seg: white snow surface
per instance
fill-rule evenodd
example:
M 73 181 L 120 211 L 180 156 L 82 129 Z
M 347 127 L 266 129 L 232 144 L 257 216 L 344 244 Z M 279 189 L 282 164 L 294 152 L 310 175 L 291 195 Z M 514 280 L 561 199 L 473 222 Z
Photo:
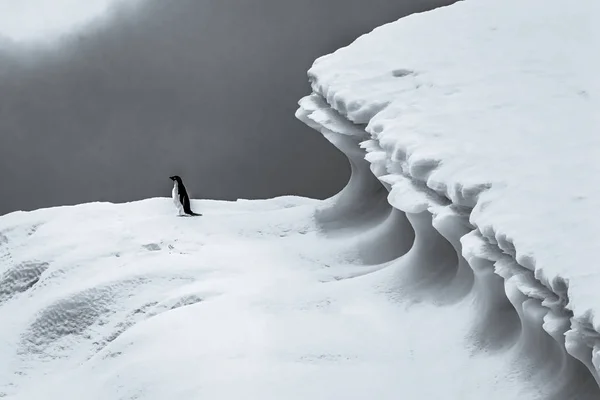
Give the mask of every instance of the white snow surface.
M 451 310 L 428 303 L 417 304 L 390 291 L 390 274 L 387 268 L 366 266 L 359 253 L 365 248 L 377 248 L 382 226 L 370 223 L 357 226 L 345 233 L 325 234 L 315 221 L 315 212 L 331 203 L 287 196 L 271 200 L 230 202 L 194 201 L 192 206 L 205 214 L 201 218 L 177 217 L 170 198 L 151 199 L 125 204 L 96 203 L 10 214 L 0 218 L 1 245 L 0 296 L 0 397 L 11 399 L 248 399 L 395 399 L 409 394 L 411 399 L 477 399 L 538 398 L 537 380 L 527 383 L 516 350 L 490 355 L 476 351 L 468 337 L 475 310 L 467 300 Z
M 9 214 L 0 218 L 0 396 L 9 399 L 305 399 L 438 399 L 546 399 L 555 389 L 548 370 L 520 340 L 528 335 L 515 335 L 514 324 L 489 325 L 503 334 L 491 348 L 474 338 L 473 326 L 482 321 L 475 291 L 446 305 L 426 300 L 445 290 L 436 275 L 429 286 L 401 272 L 410 268 L 425 269 L 436 263 L 449 270 L 457 263 L 456 253 L 432 227 L 431 217 L 412 221 L 417 237 L 415 244 L 404 215 L 383 203 L 371 202 L 367 208 L 375 213 L 349 214 L 332 225 L 323 223 L 325 213 L 338 210 L 345 193 L 324 202 L 294 197 L 238 202 L 192 201 L 192 207 L 205 215 L 201 217 L 177 217 L 171 199 L 161 198 L 123 204 L 96 203 Z M 426 297 L 413 296 L 415 287 Z
M 382 168 L 382 180 L 392 182 L 401 175 L 432 190 L 428 194 L 468 208 L 470 221 L 483 236 L 514 257 L 520 266 L 533 271 L 536 280 L 561 298 L 573 315 L 573 322 L 586 325 L 588 345 L 593 349 L 595 369 L 600 369 L 600 318 L 600 268 L 596 265 L 600 246 L 600 77 L 599 26 L 600 2 L 587 0 L 570 3 L 554 0 L 467 0 L 448 7 L 409 17 L 378 28 L 348 46 L 317 60 L 309 71 L 313 95 L 302 100 L 300 110 L 320 110 L 310 118 L 314 127 L 330 125 L 335 118 L 350 121 L 365 134 L 362 146 L 368 151 L 367 159 Z M 402 180 L 396 187 L 398 194 L 407 186 Z M 345 135 L 350 128 L 338 128 Z M 396 197 L 392 188 L 390 202 Z

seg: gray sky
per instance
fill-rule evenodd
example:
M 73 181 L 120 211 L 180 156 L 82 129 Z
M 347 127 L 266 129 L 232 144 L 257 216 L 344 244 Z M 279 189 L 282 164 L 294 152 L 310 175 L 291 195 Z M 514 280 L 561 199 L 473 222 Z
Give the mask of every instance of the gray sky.
M 158 196 L 170 196 L 170 175 L 181 174 L 192 197 L 222 199 L 261 198 L 290 193 L 322 198 L 336 193 L 345 183 L 349 173 L 346 159 L 321 136 L 294 118 L 298 100 L 310 91 L 305 72 L 316 57 L 330 52 L 379 25 L 408 14 L 452 2 L 439 0 L 253 0 L 176 0 L 142 0 L 135 12 L 121 10 L 49 48 L 29 49 L 0 44 L 0 213 L 91 201 L 126 201 Z M 11 21 L 5 8 L 0 24 Z M 12 22 L 11 30 L 23 25 Z

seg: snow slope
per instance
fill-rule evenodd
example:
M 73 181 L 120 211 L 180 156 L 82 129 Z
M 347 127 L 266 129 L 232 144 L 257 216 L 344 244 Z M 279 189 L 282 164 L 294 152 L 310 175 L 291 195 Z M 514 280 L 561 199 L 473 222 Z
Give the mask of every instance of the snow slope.
M 510 351 L 489 355 L 479 352 L 468 338 L 478 311 L 467 301 L 448 309 L 426 302 L 417 304 L 397 288 L 387 264 L 410 249 L 415 235 L 404 217 L 375 196 L 369 206 L 370 214 L 347 217 L 332 224 L 325 216 L 335 200 L 325 202 L 289 197 L 263 201 L 220 202 L 194 201 L 193 207 L 205 214 L 200 218 L 177 218 L 170 199 L 153 199 L 125 204 L 96 203 L 10 214 L 0 218 L 2 232 L 0 294 L 0 396 L 12 399 L 149 399 L 182 398 L 325 399 L 338 398 L 361 399 L 434 398 L 479 399 L 536 398 L 541 389 L 515 366 L 520 354 Z M 435 240 L 421 245 L 436 252 L 424 255 L 417 244 L 415 263 L 431 260 L 450 266 L 457 264 L 456 252 L 444 241 L 432 236 Z M 423 224 L 424 236 L 436 235 L 429 224 Z
M 458 256 L 454 233 L 466 231 L 460 220 L 437 217 L 433 224 L 448 240 L 433 228 L 429 214 L 405 214 L 389 206 L 379 183 L 371 175 L 372 193 L 347 191 L 326 202 L 290 197 L 261 201 L 218 202 L 193 200 L 193 208 L 204 213 L 202 218 L 178 218 L 170 199 L 153 199 L 125 204 L 96 203 L 10 214 L 0 218 L 1 245 L 0 250 L 0 396 L 9 399 L 157 399 L 173 398 L 330 399 L 434 399 L 546 399 L 562 392 L 524 345 L 514 345 L 519 334 L 515 309 L 505 309 L 507 327 L 498 327 L 482 309 L 481 299 L 491 297 L 469 290 L 473 279 L 447 284 L 468 267 Z M 579 384 L 574 392 L 588 399 L 597 385 L 575 365 L 567 370 Z M 499 280 L 484 274 L 491 290 Z M 349 193 L 357 197 L 351 206 L 345 202 Z
M 600 271 L 595 265 L 600 242 L 600 193 L 595 183 L 600 175 L 599 88 L 600 57 L 596 51 L 600 38 L 596 17 L 600 7 L 596 1 L 586 0 L 568 5 L 558 1 L 471 0 L 404 19 L 377 29 L 346 47 L 317 60 L 308 73 L 314 94 L 302 99 L 296 116 L 321 132 L 353 159 L 356 174 L 363 174 L 362 156 L 368 160 L 371 170 L 389 190 L 388 201 L 396 208 L 413 216 L 431 214 L 435 220 L 461 220 L 467 227 L 451 235 L 471 268 L 463 276 L 474 275 L 473 291 L 481 291 L 480 301 L 494 301 L 481 309 L 492 324 L 483 330 L 500 329 L 514 323 L 514 344 L 540 359 L 540 368 L 559 368 L 551 374 L 562 382 L 565 363 L 579 360 L 599 383 L 600 337 L 599 303 Z M 480 274 L 492 272 L 503 279 L 503 288 L 494 283 L 493 299 L 488 299 L 491 288 L 479 282 Z M 501 316 L 506 310 L 494 303 L 509 299 L 520 320 L 507 321 Z M 358 182 L 354 192 L 364 191 Z M 447 280 L 453 284 L 466 278 Z

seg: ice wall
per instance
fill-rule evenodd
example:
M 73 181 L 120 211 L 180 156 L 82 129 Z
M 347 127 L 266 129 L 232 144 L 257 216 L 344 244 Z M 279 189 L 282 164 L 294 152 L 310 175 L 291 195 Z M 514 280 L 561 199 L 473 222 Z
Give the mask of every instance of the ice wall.
M 380 238 L 388 244 L 373 253 L 387 255 L 385 267 L 390 271 L 390 291 L 417 301 L 430 301 L 445 307 L 467 301 L 479 311 L 469 340 L 479 351 L 512 353 L 522 369 L 544 383 L 544 399 L 594 399 L 600 397 L 600 325 L 594 317 L 600 276 L 593 266 L 598 243 L 600 197 L 590 185 L 600 171 L 597 112 L 598 83 L 592 72 L 600 62 L 592 50 L 599 36 L 590 17 L 597 5 L 587 0 L 565 10 L 560 2 L 531 1 L 524 3 L 488 0 L 460 2 L 452 6 L 399 20 L 361 37 L 351 45 L 317 60 L 309 72 L 313 93 L 302 99 L 296 117 L 320 132 L 348 157 L 353 170 L 351 179 L 334 204 L 316 215 L 324 230 L 333 234 L 350 221 L 374 222 L 383 198 L 393 209 L 389 218 L 378 221 L 387 225 Z M 389 241 L 389 232 L 396 232 L 395 241 Z

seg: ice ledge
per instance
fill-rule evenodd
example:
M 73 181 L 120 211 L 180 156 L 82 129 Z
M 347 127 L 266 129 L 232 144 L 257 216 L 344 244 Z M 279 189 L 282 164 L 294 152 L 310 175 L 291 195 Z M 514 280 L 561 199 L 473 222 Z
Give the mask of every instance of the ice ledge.
M 527 2 L 484 0 L 461 2 L 446 8 L 412 16 L 379 28 L 349 46 L 317 60 L 309 72 L 313 94 L 301 100 L 297 117 L 323 134 L 350 157 L 354 177 L 337 199 L 340 209 L 353 210 L 353 202 L 365 203 L 364 197 L 375 192 L 371 182 L 366 190 L 362 158 L 367 159 L 371 171 L 389 192 L 388 203 L 409 215 L 431 212 L 434 224 L 439 215 L 455 215 L 470 227 L 454 239 L 476 278 L 485 267 L 504 280 L 502 293 L 484 303 L 510 301 L 525 333 L 530 326 L 536 341 L 550 338 L 561 346 L 559 366 L 574 359 L 581 360 L 597 383 L 600 369 L 600 322 L 596 316 L 600 270 L 594 266 L 600 239 L 600 195 L 595 183 L 600 175 L 600 138 L 597 134 L 600 82 L 592 72 L 600 69 L 600 59 L 593 50 L 600 36 L 590 17 L 599 7 L 594 1 L 585 0 L 565 10 L 561 2 L 535 0 Z M 486 310 L 492 319 L 495 312 L 493 307 Z M 365 191 L 362 199 L 355 191 Z
M 352 167 L 352 176 L 348 185 L 334 200 L 333 206 L 316 217 L 328 231 L 334 221 L 346 221 L 361 212 L 368 212 L 369 204 L 377 205 L 377 187 L 366 176 L 366 170 L 379 180 L 387 192 L 387 200 L 392 207 L 404 214 L 412 226 L 416 239 L 410 250 L 402 252 L 396 259 L 382 263 L 382 268 L 389 268 L 400 296 L 418 301 L 429 300 L 441 305 L 450 305 L 460 302 L 471 302 L 478 310 L 479 320 L 474 321 L 470 340 L 480 351 L 497 351 L 503 349 L 519 355 L 540 380 L 548 383 L 547 396 L 558 399 L 595 399 L 600 393 L 600 381 L 598 359 L 600 334 L 593 328 L 589 317 L 575 317 L 570 306 L 568 281 L 557 276 L 550 282 L 541 271 L 536 271 L 534 255 L 520 255 L 512 240 L 489 225 L 478 225 L 474 218 L 481 196 L 492 187 L 485 183 L 467 187 L 456 185 L 450 193 L 446 186 L 430 185 L 428 178 L 439 164 L 419 162 L 411 163 L 409 158 L 390 154 L 358 126 L 352 124 L 329 106 L 319 95 L 313 94 L 302 99 L 296 117 L 316 129 L 348 156 Z M 412 236 L 377 251 L 392 254 L 413 240 Z M 448 243 L 456 252 L 456 261 L 447 252 Z

